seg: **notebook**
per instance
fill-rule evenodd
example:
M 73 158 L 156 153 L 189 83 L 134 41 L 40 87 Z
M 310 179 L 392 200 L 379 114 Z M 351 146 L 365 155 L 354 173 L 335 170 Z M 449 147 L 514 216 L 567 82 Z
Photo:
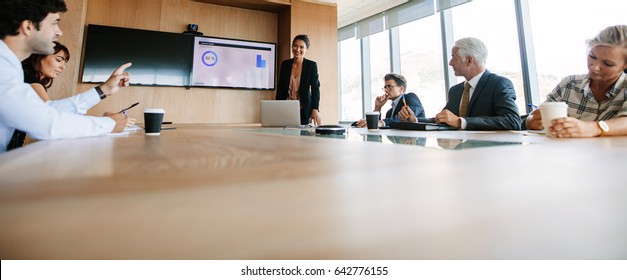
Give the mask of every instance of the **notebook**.
M 275 127 L 296 126 L 300 126 L 300 105 L 298 100 L 262 100 L 260 103 L 261 121 L 262 127 Z
M 400 122 L 392 122 L 390 126 L 390 128 L 403 130 L 418 130 L 422 131 L 443 130 L 456 130 L 457 128 L 452 127 L 446 124 L 441 124 L 421 122 L 414 123 Z

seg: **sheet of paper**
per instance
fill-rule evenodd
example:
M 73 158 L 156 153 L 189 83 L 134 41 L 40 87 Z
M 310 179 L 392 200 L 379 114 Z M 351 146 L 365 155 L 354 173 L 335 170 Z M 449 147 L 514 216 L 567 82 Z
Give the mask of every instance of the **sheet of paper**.
M 114 133 L 110 133 L 107 135 L 115 137 L 124 136 L 128 136 L 129 134 L 129 132 L 127 131 L 123 131 L 125 132 Z
M 137 126 L 138 125 L 133 124 L 135 125 L 129 126 L 131 127 L 126 127 L 124 130 L 124 132 L 134 131 L 138 131 L 143 129 L 142 128 Z

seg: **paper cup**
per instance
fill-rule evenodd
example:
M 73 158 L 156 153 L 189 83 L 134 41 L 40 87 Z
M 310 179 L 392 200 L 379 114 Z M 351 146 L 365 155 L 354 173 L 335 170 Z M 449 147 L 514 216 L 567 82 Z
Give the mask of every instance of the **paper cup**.
M 160 135 L 161 130 L 161 126 L 165 112 L 164 109 L 154 108 L 152 109 L 145 109 L 144 112 L 145 134 L 148 136 L 156 136 Z
M 366 115 L 366 119 L 367 125 L 368 130 L 378 130 L 379 119 L 380 113 L 376 111 L 372 112 L 368 112 L 364 115 Z
M 554 119 L 567 117 L 567 111 L 568 107 L 566 103 L 562 102 L 545 102 L 539 106 L 541 113 L 542 121 L 545 132 L 548 137 L 554 137 L 548 132 L 548 128 L 551 127 L 551 123 Z

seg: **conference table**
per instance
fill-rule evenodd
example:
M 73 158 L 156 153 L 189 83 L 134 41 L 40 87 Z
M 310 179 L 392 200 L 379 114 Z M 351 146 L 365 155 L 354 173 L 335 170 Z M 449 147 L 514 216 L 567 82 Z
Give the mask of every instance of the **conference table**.
M 504 131 L 497 132 L 369 130 L 349 127 L 344 135 L 320 135 L 314 129 L 266 128 L 256 125 L 173 124 L 177 129 L 163 130 L 160 136 L 147 136 L 141 131 L 99 137 L 36 142 L 0 156 L 0 258 L 6 259 L 404 259 L 627 259 L 627 136 L 580 139 L 555 139 L 536 132 Z

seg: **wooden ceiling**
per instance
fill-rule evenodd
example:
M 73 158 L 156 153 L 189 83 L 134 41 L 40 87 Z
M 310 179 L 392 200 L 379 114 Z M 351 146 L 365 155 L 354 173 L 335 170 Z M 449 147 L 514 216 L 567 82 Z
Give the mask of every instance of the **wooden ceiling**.
M 228 6 L 249 9 L 260 10 L 264 11 L 277 12 L 285 8 L 290 7 L 291 3 L 291 0 L 192 0 L 198 2 Z

